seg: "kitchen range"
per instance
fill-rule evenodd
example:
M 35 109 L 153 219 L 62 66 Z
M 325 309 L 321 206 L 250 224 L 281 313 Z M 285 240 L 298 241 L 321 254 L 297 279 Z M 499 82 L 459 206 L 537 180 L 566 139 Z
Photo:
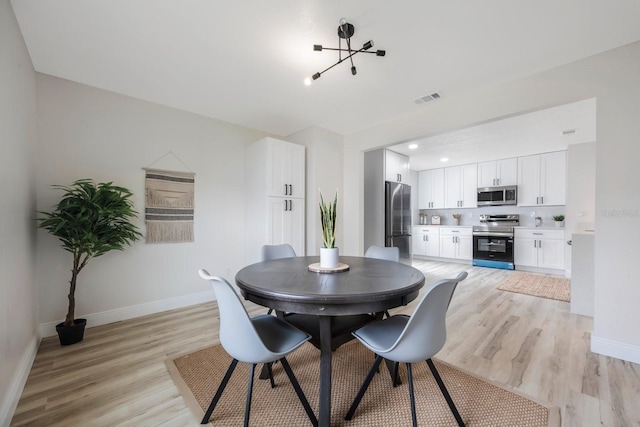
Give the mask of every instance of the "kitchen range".
M 513 249 L 514 233 L 514 227 L 519 225 L 519 214 L 497 215 L 483 214 L 478 217 L 481 225 L 473 226 L 472 230 L 473 242 L 473 266 L 479 266 L 514 270 L 514 253 Z

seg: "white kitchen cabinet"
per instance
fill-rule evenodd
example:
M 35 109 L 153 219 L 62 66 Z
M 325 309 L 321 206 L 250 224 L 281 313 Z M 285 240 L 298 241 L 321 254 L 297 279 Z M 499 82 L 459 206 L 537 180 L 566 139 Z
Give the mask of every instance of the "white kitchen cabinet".
M 440 246 L 440 257 L 465 260 L 471 260 L 473 254 L 472 231 L 471 227 L 441 227 L 439 236 Z
M 414 226 L 412 232 L 412 247 L 414 255 L 418 255 L 434 257 L 439 257 L 440 255 L 439 226 Z
M 478 180 L 477 187 L 483 188 L 487 187 L 504 186 L 517 185 L 518 181 L 518 158 L 509 158 L 498 160 L 478 163 Z
M 518 206 L 561 205 L 565 205 L 566 171 L 566 151 L 554 152 L 522 157 L 518 157 Z
M 538 228 L 516 228 L 514 234 L 514 263 L 517 267 L 521 266 L 528 267 L 535 267 L 547 269 L 563 270 L 565 265 L 564 255 L 565 253 L 565 247 L 564 230 L 549 230 Z
M 419 180 L 418 185 L 418 189 L 419 193 L 418 202 L 419 209 L 439 209 L 445 207 L 444 198 L 445 200 L 444 168 L 430 170 L 420 171 L 418 175 Z
M 447 168 L 444 169 L 445 177 L 445 208 L 473 208 L 477 207 L 477 163 Z
M 267 174 L 266 178 L 269 183 L 268 196 L 277 197 L 304 198 L 305 194 L 305 147 L 300 145 L 287 142 L 271 138 L 265 138 L 256 144 L 263 144 L 266 149 Z
M 409 157 L 399 153 L 389 150 L 385 150 L 385 181 L 388 181 L 404 183 L 408 183 L 410 179 L 409 170 Z
M 287 243 L 292 245 L 297 255 L 305 255 L 305 166 L 305 147 L 300 145 L 271 138 L 264 138 L 248 146 L 245 152 L 245 256 L 247 263 L 259 262 L 261 258 L 261 247 L 266 244 L 270 245 Z
M 304 254 L 305 242 L 305 235 L 304 231 L 305 221 L 305 206 L 304 199 L 289 199 L 277 197 L 267 197 L 268 226 L 267 228 L 268 236 L 266 244 L 274 245 L 287 243 L 291 245 L 295 251 L 297 255 Z

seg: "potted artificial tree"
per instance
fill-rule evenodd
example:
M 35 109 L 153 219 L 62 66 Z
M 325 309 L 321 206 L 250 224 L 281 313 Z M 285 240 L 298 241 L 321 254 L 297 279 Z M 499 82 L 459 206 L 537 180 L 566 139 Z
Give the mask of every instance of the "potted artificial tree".
M 73 344 L 82 340 L 87 319 L 75 319 L 75 293 L 78 275 L 91 259 L 102 255 L 112 250 L 123 250 L 125 246 L 130 245 L 142 236 L 135 225 L 130 220 L 138 216 L 131 200 L 132 193 L 127 189 L 113 185 L 111 182 L 95 184 L 91 179 L 76 180 L 71 186 L 54 185 L 53 187 L 63 191 L 63 197 L 51 212 L 38 212 L 44 216 L 38 219 L 39 226 L 60 239 L 63 249 L 73 254 L 73 261 L 68 298 L 68 310 L 64 321 L 56 326 L 61 345 Z
M 336 192 L 333 203 L 325 203 L 321 192 L 320 195 L 320 202 L 319 206 L 322 231 L 323 246 L 320 250 L 320 266 L 323 268 L 334 268 L 338 266 L 339 262 L 339 256 L 338 249 L 335 245 L 335 231 L 337 212 L 337 201 L 338 193 Z

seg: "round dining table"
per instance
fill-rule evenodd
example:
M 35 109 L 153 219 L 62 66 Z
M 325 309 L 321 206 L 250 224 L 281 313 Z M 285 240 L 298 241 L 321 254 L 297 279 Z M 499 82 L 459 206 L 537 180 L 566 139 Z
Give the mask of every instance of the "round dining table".
M 236 276 L 236 282 L 244 298 L 257 304 L 274 309 L 280 313 L 294 313 L 316 320 L 317 329 L 309 331 L 318 344 L 321 352 L 320 367 L 319 413 L 318 418 L 319 426 L 326 427 L 330 426 L 331 410 L 331 367 L 333 331 L 332 325 L 344 318 L 354 318 L 374 313 L 382 313 L 391 308 L 406 305 L 417 297 L 425 282 L 424 275 L 414 267 L 396 262 L 363 257 L 340 256 L 340 262 L 349 266 L 345 271 L 330 273 L 310 271 L 309 266 L 319 262 L 319 256 L 278 259 L 252 264 L 240 270 Z

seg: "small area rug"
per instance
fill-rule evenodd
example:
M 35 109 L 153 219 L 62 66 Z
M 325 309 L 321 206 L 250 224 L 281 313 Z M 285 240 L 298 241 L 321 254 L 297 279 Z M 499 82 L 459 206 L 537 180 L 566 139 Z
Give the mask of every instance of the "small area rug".
M 518 271 L 514 271 L 506 280 L 495 288 L 501 290 L 556 300 L 570 302 L 570 292 L 571 288 L 569 279 L 561 277 L 529 273 Z
M 393 389 L 387 369 L 383 366 L 375 377 L 351 421 L 346 422 L 343 418 L 374 360 L 374 355 L 357 341 L 352 341 L 334 351 L 332 362 L 332 426 L 390 426 L 405 427 L 412 424 L 405 366 L 401 370 L 401 385 Z M 547 406 L 456 369 L 444 362 L 434 361 L 461 415 L 467 426 L 560 426 L 560 408 Z M 167 368 L 199 423 L 232 359 L 221 346 L 217 345 L 167 361 Z M 281 365 L 277 363 L 272 368 L 277 387 L 271 390 L 268 380 L 259 380 L 257 367 L 252 401 L 250 426 L 306 426 L 310 423 Z M 426 364 L 414 364 L 414 380 L 419 426 L 448 426 L 457 424 Z M 234 426 L 243 424 L 248 376 L 248 364 L 239 363 L 211 418 L 211 425 Z M 318 409 L 319 379 L 319 350 L 307 343 L 287 357 L 315 413 Z

